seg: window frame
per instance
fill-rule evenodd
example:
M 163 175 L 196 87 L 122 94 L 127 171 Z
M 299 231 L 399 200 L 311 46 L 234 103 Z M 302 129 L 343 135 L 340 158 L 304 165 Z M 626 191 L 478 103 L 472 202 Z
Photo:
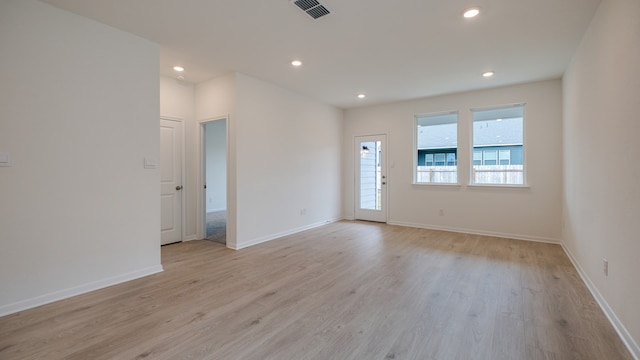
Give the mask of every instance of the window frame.
M 469 151 L 471 155 L 469 163 L 469 172 L 468 187 L 478 187 L 476 188 L 487 187 L 522 188 L 529 188 L 527 177 L 528 170 L 526 156 L 527 143 L 526 128 L 526 102 L 516 103 L 483 107 L 473 108 L 469 109 L 470 115 L 469 138 Z M 522 111 L 522 183 L 514 184 L 490 183 L 481 183 L 475 182 L 474 175 L 474 153 L 478 151 L 482 154 L 481 164 L 484 165 L 484 149 L 475 149 L 474 136 L 474 113 L 480 111 L 507 109 L 516 107 L 520 107 Z M 500 165 L 500 150 L 496 150 L 496 163 Z M 510 151 L 509 158 L 510 165 L 512 160 L 512 155 Z
M 412 184 L 420 186 L 460 186 L 460 169 L 459 165 L 460 137 L 460 112 L 456 110 L 422 113 L 414 115 L 413 128 L 413 177 Z M 419 161 L 418 136 L 418 123 L 420 118 L 431 117 L 446 116 L 449 115 L 455 115 L 456 140 L 455 151 L 455 164 L 456 182 L 418 182 L 418 165 Z M 447 166 L 448 153 L 445 151 L 441 151 L 444 155 L 444 166 Z M 430 166 L 436 166 L 436 153 L 432 153 L 433 165 Z M 425 167 L 428 154 L 425 154 Z

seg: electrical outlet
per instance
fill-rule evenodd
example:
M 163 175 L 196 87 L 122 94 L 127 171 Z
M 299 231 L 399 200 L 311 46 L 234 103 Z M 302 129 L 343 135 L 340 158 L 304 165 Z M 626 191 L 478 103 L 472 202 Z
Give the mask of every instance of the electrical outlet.
M 306 213 L 306 208 L 301 208 L 300 211 L 300 215 L 305 215 Z
M 444 210 L 443 209 L 439 209 L 439 216 L 444 216 Z
M 603 259 L 603 272 L 605 276 L 608 276 L 608 261 L 605 257 L 605 259 Z

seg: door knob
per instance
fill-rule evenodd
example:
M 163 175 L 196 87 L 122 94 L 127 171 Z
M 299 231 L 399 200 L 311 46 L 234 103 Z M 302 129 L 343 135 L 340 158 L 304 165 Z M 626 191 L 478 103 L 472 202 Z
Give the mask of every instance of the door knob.
M 182 189 L 184 187 L 180 185 L 178 185 L 177 187 L 176 185 L 176 190 L 178 190 L 178 191 Z

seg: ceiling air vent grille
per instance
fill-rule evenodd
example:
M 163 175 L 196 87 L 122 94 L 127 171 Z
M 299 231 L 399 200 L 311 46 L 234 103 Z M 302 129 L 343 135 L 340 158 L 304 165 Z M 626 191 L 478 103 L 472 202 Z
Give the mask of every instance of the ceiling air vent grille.
M 293 0 L 291 2 L 310 16 L 314 19 L 317 19 L 323 16 L 330 14 L 330 11 L 326 8 L 327 7 L 316 0 Z

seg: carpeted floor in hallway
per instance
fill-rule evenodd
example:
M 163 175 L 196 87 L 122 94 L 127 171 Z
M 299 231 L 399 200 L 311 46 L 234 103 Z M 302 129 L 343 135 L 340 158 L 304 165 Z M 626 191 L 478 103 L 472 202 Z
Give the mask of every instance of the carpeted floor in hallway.
M 206 219 L 207 223 L 206 232 L 206 240 L 217 242 L 222 244 L 226 244 L 226 220 L 227 222 L 226 209 L 221 211 L 207 213 Z

